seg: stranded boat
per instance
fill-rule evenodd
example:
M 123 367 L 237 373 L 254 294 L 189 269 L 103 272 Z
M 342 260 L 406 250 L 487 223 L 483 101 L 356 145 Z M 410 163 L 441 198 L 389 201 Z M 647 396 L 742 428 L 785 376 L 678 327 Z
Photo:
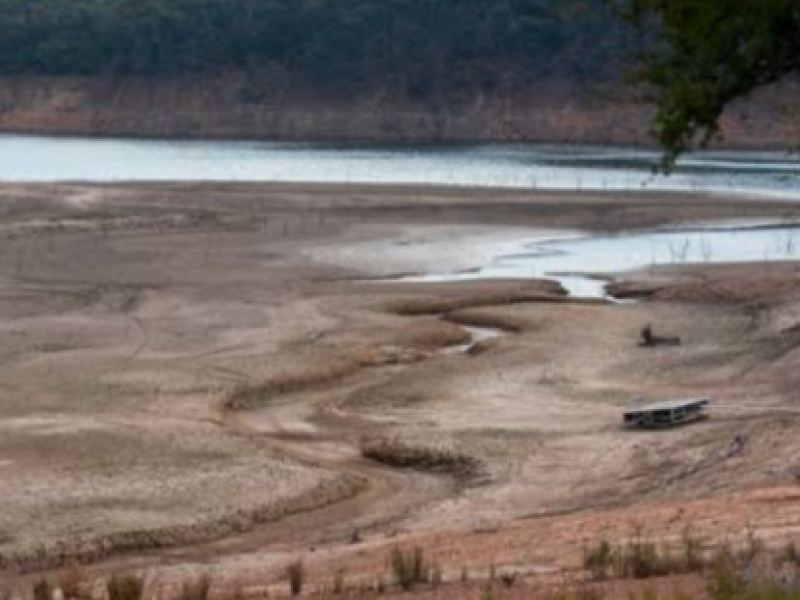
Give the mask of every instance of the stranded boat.
M 625 425 L 630 427 L 649 428 L 671 428 L 708 418 L 708 409 L 712 401 L 707 398 L 665 401 L 629 409 L 623 413 Z

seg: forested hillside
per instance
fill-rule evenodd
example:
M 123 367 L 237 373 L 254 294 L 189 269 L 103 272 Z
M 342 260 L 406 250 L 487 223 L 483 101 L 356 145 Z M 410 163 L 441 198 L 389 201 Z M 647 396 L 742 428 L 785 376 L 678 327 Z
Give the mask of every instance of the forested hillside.
M 389 141 L 511 140 L 580 143 L 647 143 L 652 108 L 641 104 L 622 78 L 637 50 L 638 36 L 611 11 L 611 0 L 0 0 L 0 131 L 166 137 Z M 748 104 L 725 121 L 727 139 L 739 144 L 780 145 L 795 134 L 786 131 L 786 104 L 797 96 L 792 90 Z
M 90 75 L 168 75 L 235 70 L 264 75 L 275 85 L 284 84 L 343 94 L 378 89 L 416 98 L 474 91 L 523 88 L 541 79 L 599 80 L 617 71 L 620 59 L 630 53 L 630 41 L 618 20 L 608 13 L 601 0 L 0 0 L 0 74 Z

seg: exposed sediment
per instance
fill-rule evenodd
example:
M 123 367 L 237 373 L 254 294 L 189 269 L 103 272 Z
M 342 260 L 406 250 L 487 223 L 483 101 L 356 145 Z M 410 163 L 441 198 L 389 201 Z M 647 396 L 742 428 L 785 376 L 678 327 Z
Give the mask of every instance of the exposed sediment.
M 420 271 L 419 257 L 436 256 L 435 271 L 469 269 L 492 257 L 490 252 L 474 253 L 476 230 L 500 242 L 546 227 L 608 230 L 741 216 L 775 217 L 786 213 L 786 204 L 675 194 L 539 194 L 528 192 L 316 186 L 159 184 L 95 185 L 0 185 L 0 230 L 18 233 L 0 238 L 0 498 L 0 552 L 8 569 L 33 570 L 56 567 L 75 557 L 110 570 L 127 560 L 146 566 L 224 561 L 235 571 L 244 552 L 249 566 L 301 556 L 327 577 L 345 556 L 385 568 L 386 550 L 399 543 L 452 541 L 453 560 L 471 561 L 458 548 L 512 562 L 513 557 L 558 562 L 563 547 L 607 521 L 593 509 L 615 507 L 618 530 L 626 514 L 671 524 L 685 505 L 791 481 L 800 446 L 796 413 L 798 292 L 796 264 L 706 265 L 626 275 L 628 293 L 659 286 L 652 300 L 624 305 L 570 300 L 553 282 L 506 280 L 444 284 L 374 280 L 381 273 Z M 714 418 L 684 430 L 631 434 L 620 426 L 620 412 L 630 398 L 714 395 Z M 491 351 L 469 356 L 462 350 L 470 324 L 508 331 Z M 645 323 L 683 339 L 682 346 L 643 352 L 636 343 Z M 533 521 L 552 546 L 534 548 L 525 534 L 509 544 L 503 532 Z M 358 446 L 364 434 L 403 441 L 402 447 L 378 446 L 371 461 Z M 254 392 L 244 411 L 220 412 L 218 403 L 244 389 Z M 64 225 L 51 236 L 25 230 L 29 222 Z M 795 496 L 780 503 L 782 515 L 798 515 Z M 731 454 L 731 440 L 746 438 L 745 451 Z M 766 524 L 771 515 L 751 509 Z
M 246 75 L 233 73 L 214 76 L 152 77 L 47 77 L 25 76 L 0 78 L 0 130 L 6 131 L 107 136 L 321 140 L 346 140 L 384 143 L 402 141 L 528 141 L 562 143 L 647 144 L 652 108 L 633 100 L 630 93 L 621 96 L 617 89 L 591 88 L 563 81 L 544 81 L 534 89 L 494 94 L 482 93 L 446 101 L 406 101 L 380 90 L 354 98 L 322 98 L 318 95 L 290 93 L 267 94 L 254 101 Z M 757 147 L 789 147 L 796 138 L 796 131 L 784 116 L 795 108 L 796 89 L 788 88 L 761 92 L 755 100 L 739 104 L 727 117 L 723 127 L 728 145 Z

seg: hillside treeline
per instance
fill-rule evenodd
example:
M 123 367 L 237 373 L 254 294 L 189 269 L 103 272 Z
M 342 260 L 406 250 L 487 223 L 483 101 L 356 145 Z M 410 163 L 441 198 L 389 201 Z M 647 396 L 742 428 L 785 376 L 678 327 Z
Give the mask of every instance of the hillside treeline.
M 607 77 L 625 54 L 627 42 L 616 19 L 606 12 L 600 0 L 0 0 L 0 74 L 46 74 L 171 75 L 234 69 L 259 74 L 272 83 L 323 89 L 333 93 L 376 89 L 409 96 L 439 96 L 444 93 L 528 86 L 543 77 L 584 81 Z

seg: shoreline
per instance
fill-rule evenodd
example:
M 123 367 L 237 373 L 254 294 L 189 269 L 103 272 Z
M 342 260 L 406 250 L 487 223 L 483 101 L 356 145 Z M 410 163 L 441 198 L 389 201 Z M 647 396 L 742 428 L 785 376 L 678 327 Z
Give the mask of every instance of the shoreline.
M 0 137 L 11 137 L 70 140 L 107 141 L 139 141 L 173 143 L 221 143 L 307 145 L 322 148 L 350 150 L 415 149 L 422 147 L 428 149 L 438 149 L 465 148 L 477 146 L 496 147 L 556 147 L 568 149 L 604 149 L 660 153 L 660 146 L 654 141 L 609 141 L 602 138 L 590 138 L 577 140 L 566 138 L 559 139 L 541 138 L 519 139 L 511 137 L 469 138 L 458 138 L 423 137 L 411 139 L 403 137 L 367 137 L 363 138 L 341 137 L 290 136 L 286 137 L 241 134 L 236 136 L 199 134 L 193 135 L 189 133 L 174 135 L 147 134 L 130 131 L 118 133 L 110 132 L 94 132 L 90 130 L 63 130 L 46 128 L 6 128 L 0 128 Z M 793 154 L 797 151 L 795 145 L 772 143 L 762 144 L 743 141 L 712 141 L 708 146 L 695 148 L 690 152 L 725 152 Z

